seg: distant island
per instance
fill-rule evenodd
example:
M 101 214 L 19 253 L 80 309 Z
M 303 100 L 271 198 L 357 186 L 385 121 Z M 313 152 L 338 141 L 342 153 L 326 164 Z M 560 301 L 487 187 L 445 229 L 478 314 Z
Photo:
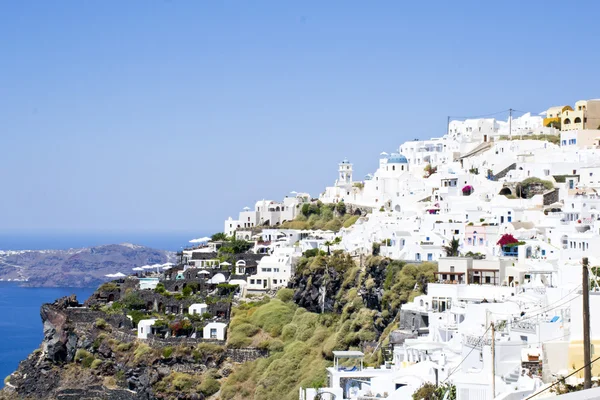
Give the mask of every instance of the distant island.
M 159 264 L 175 261 L 175 253 L 127 243 L 97 246 L 86 248 L 62 250 L 34 250 L 0 251 L 0 281 L 15 281 L 26 287 L 96 287 L 107 280 L 105 275 L 121 272 L 128 274 L 133 267 L 146 264 Z

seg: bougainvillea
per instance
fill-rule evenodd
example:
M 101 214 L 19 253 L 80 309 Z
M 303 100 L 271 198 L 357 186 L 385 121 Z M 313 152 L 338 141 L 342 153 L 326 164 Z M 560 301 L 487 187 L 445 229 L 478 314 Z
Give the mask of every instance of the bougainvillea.
M 511 244 L 517 243 L 519 242 L 513 235 L 509 234 L 504 234 L 499 240 L 497 243 L 497 245 L 502 246 L 510 245 Z

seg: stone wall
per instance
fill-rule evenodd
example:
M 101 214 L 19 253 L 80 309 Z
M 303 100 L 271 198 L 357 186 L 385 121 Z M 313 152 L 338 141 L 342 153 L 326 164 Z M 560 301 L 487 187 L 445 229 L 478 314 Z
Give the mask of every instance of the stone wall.
M 543 194 L 543 204 L 546 205 L 550 205 L 559 202 L 559 188 L 555 188 L 555 189 L 549 191 Z
M 257 360 L 255 359 L 268 357 L 269 354 L 267 349 L 249 348 L 228 348 L 226 351 L 226 357 L 237 363 L 242 363 Z

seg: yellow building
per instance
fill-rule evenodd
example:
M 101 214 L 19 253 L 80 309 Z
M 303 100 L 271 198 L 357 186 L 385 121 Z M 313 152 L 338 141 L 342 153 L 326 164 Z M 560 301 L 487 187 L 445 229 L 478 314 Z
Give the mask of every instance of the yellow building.
M 563 106 L 558 106 L 550 107 L 546 112 L 546 116 L 543 121 L 543 126 L 549 126 L 552 124 L 557 124 L 561 123 L 561 117 L 564 111 L 574 111 L 568 104 Z
M 581 130 L 598 129 L 600 125 L 600 99 L 593 99 L 591 100 L 581 100 L 576 102 L 574 110 L 566 110 L 561 113 L 561 130 L 565 131 L 572 130 Z

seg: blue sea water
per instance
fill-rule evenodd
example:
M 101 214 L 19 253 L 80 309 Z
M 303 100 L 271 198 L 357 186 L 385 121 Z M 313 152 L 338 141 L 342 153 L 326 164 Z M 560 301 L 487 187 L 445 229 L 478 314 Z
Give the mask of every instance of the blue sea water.
M 4 386 L 3 378 L 15 371 L 20 361 L 24 359 L 41 344 L 43 337 L 43 328 L 40 316 L 40 306 L 44 303 L 52 302 L 56 299 L 67 295 L 76 294 L 81 303 L 90 296 L 94 290 L 93 288 L 23 288 L 14 283 L 0 282 L 0 340 L 0 388 Z

